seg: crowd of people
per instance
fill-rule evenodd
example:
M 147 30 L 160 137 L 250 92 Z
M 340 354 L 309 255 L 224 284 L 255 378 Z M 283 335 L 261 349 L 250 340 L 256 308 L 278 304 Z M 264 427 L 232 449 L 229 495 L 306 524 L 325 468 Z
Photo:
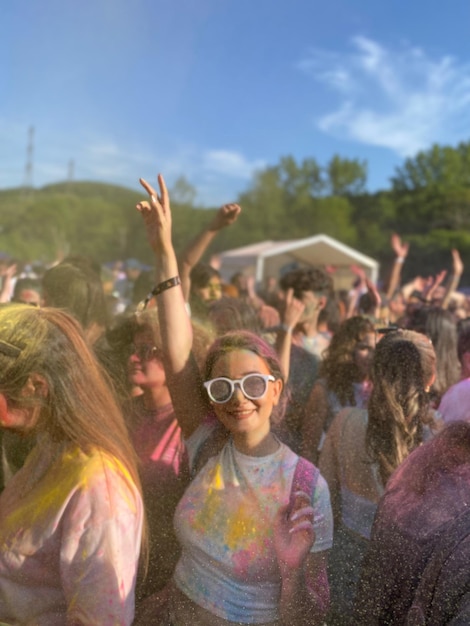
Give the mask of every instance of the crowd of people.
M 259 286 L 248 273 L 238 273 L 226 284 L 216 268 L 202 261 L 213 238 L 236 221 L 242 209 L 236 204 L 225 204 L 178 257 L 173 247 L 171 202 L 162 175 L 156 188 L 141 179 L 146 196 L 137 206 L 156 265 L 150 270 L 131 258 L 123 268 L 104 270 L 90 259 L 71 255 L 42 272 L 3 262 L 0 301 L 0 624 L 29 626 L 84 625 L 188 626 L 258 624 L 263 626 L 328 625 L 470 624 L 470 569 L 465 555 L 470 535 L 470 345 L 469 302 L 457 289 L 464 268 L 458 251 L 452 250 L 452 273 L 403 282 L 400 276 L 410 248 L 396 233 L 391 240 L 395 258 L 386 291 L 371 282 L 362 268 L 352 267 L 356 280 L 347 291 L 335 291 L 331 267 L 295 267 Z

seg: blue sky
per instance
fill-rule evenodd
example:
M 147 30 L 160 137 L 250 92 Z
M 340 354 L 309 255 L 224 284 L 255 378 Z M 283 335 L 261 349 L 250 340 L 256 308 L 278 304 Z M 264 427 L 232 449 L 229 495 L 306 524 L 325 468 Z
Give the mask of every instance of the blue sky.
M 470 139 L 470 5 L 467 0 L 443 1 L 366 0 L 318 2 L 314 0 L 34 0 L 2 0 L 0 12 L 0 188 L 15 187 L 24 181 L 28 127 L 35 126 L 34 186 L 65 180 L 71 158 L 75 163 L 75 180 L 99 180 L 136 188 L 139 175 L 152 179 L 161 170 L 170 183 L 183 174 L 198 190 L 197 203 L 209 205 L 230 201 L 249 185 L 253 172 L 291 153 L 298 159 L 313 157 L 323 165 L 335 154 L 368 160 L 370 191 L 387 187 L 397 164 L 435 142 L 453 145 Z

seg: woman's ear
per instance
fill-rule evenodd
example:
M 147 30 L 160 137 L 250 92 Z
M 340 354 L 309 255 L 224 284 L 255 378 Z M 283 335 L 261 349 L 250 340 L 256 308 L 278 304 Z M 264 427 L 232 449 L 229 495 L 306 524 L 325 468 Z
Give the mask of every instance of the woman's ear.
M 282 379 L 279 378 L 272 382 L 273 388 L 273 405 L 276 406 L 279 402 L 280 398 L 283 388 L 284 384 L 282 380 Z
M 321 311 L 322 310 L 324 309 L 326 305 L 328 300 L 327 296 L 323 295 L 318 298 L 318 300 L 317 309 Z
M 429 392 L 431 387 L 435 381 L 437 375 L 435 371 L 434 371 L 430 379 L 425 387 L 425 391 L 428 393 Z
M 29 396 L 35 396 L 41 398 L 46 398 L 49 393 L 49 389 L 47 381 L 42 375 L 36 373 L 32 373 L 29 377 L 25 385 L 22 390 L 22 395 Z

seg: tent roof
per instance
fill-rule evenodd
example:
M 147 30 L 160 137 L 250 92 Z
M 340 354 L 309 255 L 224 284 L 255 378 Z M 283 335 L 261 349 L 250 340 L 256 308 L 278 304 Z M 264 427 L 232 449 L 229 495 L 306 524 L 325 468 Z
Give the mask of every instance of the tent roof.
M 253 259 L 266 258 L 278 255 L 285 254 L 311 265 L 325 264 L 330 265 L 349 265 L 354 262 L 376 270 L 379 265 L 377 261 L 338 241 L 324 234 L 319 234 L 308 238 L 276 242 L 270 241 L 265 241 L 234 249 L 225 252 L 220 255 L 223 265 L 224 259 L 237 258 Z

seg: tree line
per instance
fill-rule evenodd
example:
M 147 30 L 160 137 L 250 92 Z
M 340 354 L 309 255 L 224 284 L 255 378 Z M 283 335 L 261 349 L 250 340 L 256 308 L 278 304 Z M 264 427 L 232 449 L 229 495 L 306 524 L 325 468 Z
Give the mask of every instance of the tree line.
M 451 267 L 450 249 L 458 248 L 464 262 L 470 253 L 470 141 L 454 147 L 436 145 L 406 160 L 395 172 L 389 189 L 373 193 L 367 193 L 367 163 L 358 159 L 347 159 L 336 155 L 324 166 L 311 157 L 298 161 L 292 156 L 282 157 L 278 163 L 256 173 L 248 186 L 236 200 L 244 209 L 234 227 L 223 230 L 210 249 L 212 253 L 264 240 L 288 240 L 325 233 L 379 260 L 385 269 L 393 257 L 389 243 L 391 233 L 397 232 L 412 245 L 403 278 L 420 273 L 426 275 Z M 102 263 L 113 259 L 135 257 L 151 263 L 151 257 L 140 227 L 139 216 L 132 208 L 141 197 L 139 192 L 103 183 L 75 182 L 52 185 L 35 190 L 13 189 L 0 191 L 0 250 L 20 260 L 49 262 L 62 252 L 87 255 Z M 212 209 L 202 210 L 194 205 L 195 189 L 182 177 L 176 182 L 172 191 L 174 218 L 174 239 L 180 250 L 211 218 Z M 462 283 L 470 280 L 470 268 Z

